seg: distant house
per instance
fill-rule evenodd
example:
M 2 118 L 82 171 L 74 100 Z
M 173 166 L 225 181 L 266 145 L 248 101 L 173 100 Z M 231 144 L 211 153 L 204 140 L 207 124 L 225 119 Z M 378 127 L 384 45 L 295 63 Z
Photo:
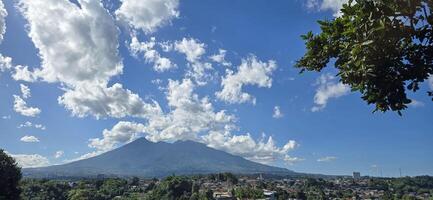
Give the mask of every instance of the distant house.
M 235 200 L 235 199 L 232 195 L 231 193 L 227 192 L 217 192 L 217 191 L 213 193 L 213 196 L 215 200 Z
M 357 180 L 361 178 L 360 172 L 353 172 L 353 179 Z
M 264 190 L 263 191 L 263 195 L 264 195 L 266 200 L 276 200 L 276 191 Z

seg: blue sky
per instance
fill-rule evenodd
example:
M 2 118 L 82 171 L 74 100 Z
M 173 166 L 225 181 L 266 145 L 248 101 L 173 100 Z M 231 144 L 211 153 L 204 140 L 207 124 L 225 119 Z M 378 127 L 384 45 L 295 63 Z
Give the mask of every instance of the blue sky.
M 300 172 L 331 174 L 349 174 L 354 171 L 370 175 L 398 176 L 400 167 L 404 175 L 433 175 L 433 154 L 431 122 L 433 111 L 431 101 L 425 94 L 433 84 L 426 83 L 418 93 L 409 94 L 415 101 L 400 117 L 395 113 L 372 113 L 373 107 L 360 100 L 360 94 L 350 92 L 347 86 L 339 83 L 332 65 L 320 73 L 309 72 L 301 74 L 292 65 L 305 51 L 300 35 L 309 31 L 318 32 L 317 19 L 334 19 L 341 4 L 339 0 L 271 1 L 260 0 L 248 1 L 243 0 L 223 1 L 212 0 L 192 1 L 165 0 L 161 1 L 104 0 L 100 5 L 97 1 L 37 0 L 2 1 L 7 13 L 4 26 L 1 22 L 0 30 L 6 29 L 0 47 L 0 97 L 0 146 L 16 158 L 25 167 L 59 164 L 102 153 L 143 136 L 153 141 L 194 140 L 251 160 L 287 168 Z

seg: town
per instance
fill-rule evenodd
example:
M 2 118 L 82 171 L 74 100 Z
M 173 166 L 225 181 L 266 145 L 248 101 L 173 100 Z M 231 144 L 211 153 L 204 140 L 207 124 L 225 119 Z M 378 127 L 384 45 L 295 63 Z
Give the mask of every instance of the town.
M 335 199 L 422 199 L 433 200 L 433 177 L 428 176 L 393 178 L 363 177 L 356 173 L 352 176 L 290 177 L 280 177 L 260 174 L 250 175 L 236 175 L 229 173 L 221 173 L 217 174 L 184 176 L 171 176 L 160 179 L 155 178 L 149 179 L 135 177 L 125 178 L 110 178 L 103 175 L 93 178 L 75 180 L 71 179 L 23 179 L 21 186 L 21 199 L 68 199 L 72 200 L 85 199 L 116 199 L 123 200 L 144 199 L 155 200 L 159 199 L 224 200 L 259 199 L 274 200 Z

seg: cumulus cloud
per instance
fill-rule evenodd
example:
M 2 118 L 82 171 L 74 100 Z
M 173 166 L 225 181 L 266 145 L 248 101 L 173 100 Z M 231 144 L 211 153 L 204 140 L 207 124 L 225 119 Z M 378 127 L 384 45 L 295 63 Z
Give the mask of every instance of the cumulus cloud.
M 179 0 L 121 0 L 121 5 L 119 9 L 115 12 L 118 19 L 127 23 L 134 29 L 140 29 L 146 33 L 154 32 L 157 28 L 161 27 L 170 22 L 170 20 L 179 16 L 178 5 L 179 7 Z
M 35 82 L 38 79 L 37 74 L 36 74 L 31 71 L 30 71 L 28 66 L 16 65 L 15 67 L 14 65 L 14 70 L 12 74 L 12 78 L 17 81 Z
M 130 49 L 133 55 L 137 57 L 138 53 L 143 53 L 144 60 L 148 63 L 153 63 L 153 67 L 155 71 L 159 72 L 163 72 L 177 67 L 176 63 L 172 63 L 170 59 L 161 56 L 159 52 L 155 50 L 156 40 L 154 37 L 150 38 L 150 41 L 146 42 L 139 42 L 137 38 L 138 37 L 133 36 L 130 45 Z
M 291 151 L 299 145 L 295 141 L 291 140 L 286 143 L 283 147 L 277 147 L 272 137 L 269 137 L 267 141 L 262 140 L 256 141 L 252 138 L 250 134 L 240 135 L 232 135 L 228 133 L 212 132 L 207 135 L 203 136 L 204 142 L 209 146 L 213 148 L 223 150 L 232 154 L 241 156 L 249 160 L 262 163 L 267 164 L 271 163 L 278 159 L 284 160 L 289 151 Z
M 42 62 L 42 68 L 34 72 L 48 82 L 60 81 L 69 85 L 74 85 L 78 82 L 86 81 L 94 83 L 106 83 L 110 77 L 121 73 L 123 68 L 118 52 L 118 36 L 119 32 L 111 16 L 99 1 L 79 0 L 80 7 L 73 3 L 67 0 L 20 0 L 18 4 L 21 12 L 28 22 L 28 28 L 29 35 L 39 52 Z
M 32 73 L 46 81 L 51 82 L 58 81 L 65 85 L 65 94 L 58 98 L 58 102 L 72 112 L 73 115 L 81 117 L 91 115 L 97 118 L 106 117 L 124 117 L 129 116 L 142 117 L 155 110 L 158 111 L 159 106 L 144 103 L 139 96 L 124 88 L 121 84 L 116 83 L 109 87 L 108 83 L 111 77 L 122 73 L 123 65 L 118 52 L 118 39 L 119 31 L 109 13 L 102 5 L 100 1 L 79 0 L 80 7 L 67 0 L 19 0 L 19 7 L 29 24 L 29 35 L 37 48 L 42 61 L 42 68 L 36 70 Z
M 1 54 L 0 55 L 0 72 L 3 72 L 12 68 L 13 67 L 12 63 L 12 59 L 10 57 L 4 56 Z
M 142 124 L 133 122 L 119 121 L 111 130 L 103 129 L 103 139 L 96 138 L 90 139 L 89 147 L 97 149 L 101 151 L 106 151 L 116 147 L 117 144 L 121 144 L 130 142 L 138 138 L 139 134 L 143 133 L 146 127 Z
M 317 10 L 321 11 L 330 10 L 334 12 L 334 17 L 337 17 L 341 16 L 341 12 L 340 11 L 343 5 L 344 4 L 349 2 L 349 0 L 307 0 L 306 4 L 308 8 Z
M 276 106 L 274 107 L 273 118 L 279 119 L 277 118 L 282 118 L 284 115 L 281 111 L 279 106 Z
M 255 104 L 256 100 L 253 96 L 241 90 L 244 85 L 255 85 L 259 87 L 265 87 L 270 88 L 272 85 L 272 80 L 271 76 L 273 72 L 277 67 L 275 61 L 271 60 L 267 62 L 263 62 L 259 60 L 254 56 L 251 56 L 246 59 L 243 59 L 241 64 L 238 68 L 236 73 L 231 70 L 227 69 L 226 72 L 226 76 L 222 78 L 221 86 L 224 88 L 220 91 L 216 92 L 217 98 L 223 101 L 230 103 L 241 103 L 250 102 Z
M 33 143 L 40 142 L 38 138 L 34 136 L 31 136 L 27 135 L 25 136 L 24 136 L 20 139 L 22 142 Z
M 8 15 L 7 11 L 4 6 L 4 4 L 2 0 L 0 0 L 0 44 L 3 41 L 4 35 L 6 31 L 6 16 Z
M 12 60 L 12 58 L 7 56 L 3 56 L 0 52 L 0 72 L 4 72 L 7 70 L 12 70 L 12 71 L 11 75 L 14 80 L 21 81 L 32 82 L 36 81 L 37 78 L 35 74 L 28 69 L 28 66 L 17 65 L 13 65 Z
M 171 112 L 150 118 L 146 127 L 147 138 L 153 141 L 163 141 L 186 140 L 197 140 L 197 135 L 203 133 L 209 132 L 211 130 L 230 130 L 235 119 L 234 116 L 227 114 L 225 110 L 215 111 L 211 103 L 207 97 L 199 98 L 197 94 L 193 93 L 196 86 L 190 79 L 184 79 L 182 82 L 170 80 L 169 81 L 166 93 L 168 104 Z
M 172 48 L 170 48 L 170 45 L 165 45 L 168 50 L 172 49 L 180 53 L 185 55 L 188 62 L 188 70 L 186 73 L 186 77 L 191 78 L 200 86 L 206 85 L 209 80 L 213 79 L 213 75 L 209 72 L 214 69 L 213 68 L 211 63 L 202 61 L 202 57 L 206 52 L 206 45 L 198 40 L 193 38 L 184 38 L 179 41 L 175 41 Z
M 223 49 L 219 49 L 218 54 L 211 55 L 209 58 L 213 61 L 222 65 L 228 67 L 232 65 L 233 64 L 225 60 L 225 58 L 227 51 Z
M 149 104 L 144 102 L 138 95 L 133 93 L 129 89 L 124 89 L 122 85 L 117 83 L 109 87 L 97 85 L 79 85 L 73 90 L 69 90 L 62 96 L 58 98 L 58 102 L 63 105 L 69 110 L 71 111 L 74 116 L 83 117 L 90 115 L 97 117 L 95 118 L 111 117 L 120 118 L 129 116 L 145 118 L 162 111 L 156 102 Z
M 20 88 L 22 95 L 23 98 L 26 99 L 30 97 L 31 97 L 31 92 L 28 86 L 24 85 L 25 84 L 20 84 Z
M 57 159 L 63 156 L 64 155 L 64 151 L 58 150 L 60 151 L 56 151 L 54 155 L 55 158 Z
M 201 57 L 202 55 L 206 53 L 205 49 L 206 45 L 203 43 L 201 43 L 197 40 L 192 38 L 184 38 L 180 41 L 176 41 L 174 47 L 175 50 L 181 53 L 185 54 L 186 58 L 189 62 L 194 63 L 198 61 Z
M 192 78 L 199 86 L 202 86 L 207 84 L 209 80 L 210 80 L 214 79 L 214 75 L 209 72 L 213 70 L 212 64 L 208 62 L 194 62 L 196 63 L 192 63 L 188 64 L 189 68 L 189 69 L 186 74 L 186 77 Z
M 333 161 L 337 159 L 337 157 L 333 156 L 327 156 L 325 157 L 320 158 L 316 161 L 319 162 L 329 162 Z
M 315 94 L 314 99 L 315 106 L 312 107 L 310 111 L 315 112 L 323 110 L 326 106 L 329 100 L 329 99 L 336 98 L 349 94 L 350 90 L 349 86 L 335 80 L 337 78 L 336 77 L 330 74 L 323 74 L 317 79 L 316 84 L 318 87 Z
M 233 135 L 231 132 L 236 129 L 236 119 L 234 115 L 227 114 L 225 110 L 215 111 L 212 104 L 207 97 L 201 98 L 194 93 L 195 85 L 190 79 L 185 79 L 180 82 L 171 80 L 170 79 L 166 90 L 167 99 L 170 110 L 168 113 L 163 113 L 151 116 L 145 124 L 133 122 L 120 121 L 110 130 L 104 129 L 102 138 L 94 138 L 90 140 L 89 146 L 97 150 L 82 157 L 94 156 L 140 137 L 144 136 L 149 140 L 154 142 L 161 141 L 191 140 L 203 143 L 211 147 L 244 157 L 250 160 L 263 163 L 270 163 L 279 159 L 284 160 L 290 151 L 296 148 L 298 145 L 295 141 L 291 140 L 281 147 L 277 146 L 271 136 L 265 142 L 264 138 L 258 141 L 252 138 L 250 134 L 238 135 Z
M 13 94 L 14 100 L 14 111 L 24 116 L 33 117 L 34 117 L 41 113 L 41 111 L 40 109 L 35 107 L 31 107 L 27 106 L 27 104 L 20 96 L 14 95 Z
M 5 152 L 14 158 L 20 167 L 27 168 L 36 167 L 40 167 L 47 166 L 50 164 L 49 160 L 45 157 L 38 154 L 11 154 L 7 152 Z

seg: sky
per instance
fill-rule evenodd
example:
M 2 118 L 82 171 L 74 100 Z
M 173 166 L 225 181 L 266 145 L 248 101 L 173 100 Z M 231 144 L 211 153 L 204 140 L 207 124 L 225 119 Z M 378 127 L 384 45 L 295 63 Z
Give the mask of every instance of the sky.
M 400 117 L 394 112 L 373 113 L 374 106 L 366 104 L 357 92 L 351 92 L 348 86 L 340 83 L 332 63 L 322 72 L 306 72 L 301 75 L 294 65 L 306 51 L 301 36 L 309 31 L 321 32 L 316 20 L 331 20 L 338 16 L 343 0 L 233 0 L 229 1 L 213 0 L 188 1 L 174 0 L 0 0 L 0 147 L 15 158 L 22 167 L 34 167 L 60 164 L 91 157 L 113 149 L 143 136 L 153 142 L 162 141 L 193 140 L 253 161 L 286 168 L 299 172 L 344 175 L 357 171 L 364 175 L 379 176 L 399 176 L 399 170 L 404 175 L 433 175 L 433 137 L 432 128 L 433 105 L 425 92 L 433 87 L 433 77 L 425 82 L 418 93 L 408 93 L 413 101 Z

